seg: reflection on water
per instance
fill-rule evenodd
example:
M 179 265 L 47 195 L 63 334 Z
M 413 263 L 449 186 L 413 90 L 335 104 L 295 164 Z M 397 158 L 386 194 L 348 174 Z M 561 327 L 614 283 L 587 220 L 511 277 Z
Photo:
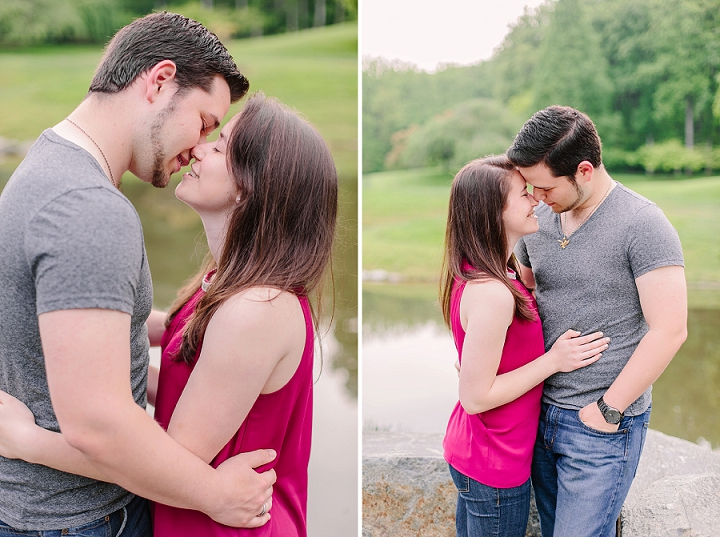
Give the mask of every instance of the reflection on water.
M 363 342 L 363 429 L 427 433 L 444 432 L 451 411 L 458 399 L 457 389 L 458 379 L 454 364 L 456 357 L 452 338 L 447 335 L 444 327 L 430 321 L 407 330 L 369 336 L 364 332 Z
M 457 400 L 457 375 L 454 368 L 456 352 L 450 333 L 444 326 L 439 309 L 432 299 L 434 289 L 430 288 L 418 293 L 402 293 L 386 285 L 365 285 L 363 291 L 363 428 L 442 433 L 452 409 Z M 714 449 L 720 446 L 720 310 L 689 310 L 688 339 L 653 388 L 653 408 L 651 427 L 667 434 L 703 444 L 709 442 Z

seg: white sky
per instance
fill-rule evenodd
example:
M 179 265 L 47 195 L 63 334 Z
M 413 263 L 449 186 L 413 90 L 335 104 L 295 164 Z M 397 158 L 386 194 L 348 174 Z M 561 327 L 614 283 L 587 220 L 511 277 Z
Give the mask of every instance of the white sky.
M 361 0 L 361 43 L 363 55 L 378 56 L 410 62 L 426 70 L 434 70 L 439 62 L 465 64 L 476 63 L 491 56 L 494 48 L 500 44 L 508 31 L 508 24 L 522 15 L 525 6 L 534 7 L 542 4 L 544 0 Z

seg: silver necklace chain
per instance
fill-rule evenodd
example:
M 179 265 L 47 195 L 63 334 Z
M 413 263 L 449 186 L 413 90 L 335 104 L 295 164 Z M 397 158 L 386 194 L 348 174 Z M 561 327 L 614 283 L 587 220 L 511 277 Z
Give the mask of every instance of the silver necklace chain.
M 107 158 L 102 150 L 95 140 L 81 127 L 69 118 L 64 119 L 69 122 L 73 125 L 88 137 L 100 152 L 104 160 L 110 175 L 109 180 L 112 182 L 113 186 L 116 186 L 114 179 L 114 177 Z
M 557 242 L 559 242 L 562 249 L 566 248 L 570 241 L 570 237 L 582 226 L 597 209 L 601 203 L 605 200 L 609 193 L 614 183 L 611 181 L 609 186 L 603 197 L 592 209 L 589 213 L 572 232 L 566 235 L 563 226 L 563 218 L 562 218 L 565 213 L 561 213 L 559 217 L 560 227 L 561 231 L 563 235 L 562 239 L 558 239 Z

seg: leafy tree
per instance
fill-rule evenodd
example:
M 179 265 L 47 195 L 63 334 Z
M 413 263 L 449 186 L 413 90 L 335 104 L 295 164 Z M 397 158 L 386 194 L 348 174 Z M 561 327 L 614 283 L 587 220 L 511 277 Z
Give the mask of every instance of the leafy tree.
M 487 64 L 459 67 L 450 65 L 432 74 L 418 70 L 415 66 L 401 62 L 367 58 L 363 64 L 362 82 L 363 86 L 363 171 L 368 172 L 382 170 L 385 157 L 392 149 L 391 138 L 395 132 L 425 123 L 428 119 L 462 102 L 475 97 L 490 97 L 492 77 L 487 74 Z
M 624 147 L 635 148 L 649 141 L 683 137 L 690 148 L 695 140 L 712 141 L 717 135 L 717 123 L 712 116 L 719 117 L 712 109 L 712 102 L 718 87 L 717 73 L 720 60 L 720 37 L 715 29 L 719 24 L 717 4 L 714 0 L 685 0 L 669 3 L 658 0 L 606 0 L 597 4 L 594 10 L 594 19 L 601 35 L 604 54 L 609 62 L 609 72 L 616 87 L 614 107 L 622 116 Z
M 357 0 L 316 0 L 312 14 L 308 8 L 308 0 L 0 0 L 0 45 L 27 45 L 47 43 L 105 43 L 116 31 L 134 18 L 158 9 L 166 9 L 182 13 L 204 23 L 222 39 L 285 32 L 357 18 Z
M 3 0 L 0 4 L 0 43 L 7 45 L 27 45 L 43 43 L 62 43 L 77 42 L 81 43 L 104 42 L 120 27 L 131 20 L 121 9 L 118 3 L 113 0 Z
M 613 88 L 607 73 L 607 62 L 602 54 L 599 44 L 599 37 L 592 27 L 586 7 L 587 0 L 559 0 L 555 4 L 550 16 L 550 23 L 544 36 L 539 52 L 538 62 L 533 76 L 534 100 L 535 109 L 541 109 L 554 104 L 572 106 L 595 118 L 607 114 L 610 110 Z
M 446 134 L 437 133 L 434 143 L 427 125 L 440 126 L 437 115 L 471 99 L 492 98 L 512 115 L 526 118 L 535 111 L 553 103 L 573 106 L 591 115 L 604 142 L 604 162 L 619 168 L 677 170 L 717 169 L 715 151 L 707 147 L 720 142 L 720 10 L 718 0 L 549 0 L 534 9 L 527 9 L 514 23 L 490 60 L 468 67 L 449 66 L 432 74 L 378 60 L 366 64 L 363 75 L 363 164 L 365 171 L 376 171 L 384 166 L 415 165 L 424 160 L 458 162 L 465 146 L 456 138 L 451 158 Z M 687 150 L 678 151 L 674 141 L 683 140 Z M 433 143 L 434 159 L 427 152 Z M 424 153 L 411 153 L 422 145 Z M 661 159 L 661 151 L 667 151 L 667 159 Z
M 551 3 L 541 4 L 536 10 L 527 8 L 519 19 L 509 25 L 509 33 L 498 47 L 489 64 L 493 82 L 492 96 L 509 107 L 516 113 L 529 116 L 534 110 L 533 105 L 533 78 L 539 59 L 539 50 L 545 34 L 550 23 L 550 13 L 553 8 Z
M 521 118 L 511 113 L 499 103 L 489 99 L 481 98 L 464 102 L 454 108 L 436 116 L 419 128 L 410 133 L 406 140 L 399 140 L 406 146 L 397 162 L 404 167 L 416 167 L 441 165 L 446 169 L 458 169 L 470 160 L 492 154 L 503 153 L 511 143 L 522 124 Z
M 717 34 L 720 17 L 717 3 L 706 0 L 679 0 L 668 5 L 658 0 L 653 0 L 653 25 L 651 30 L 655 39 L 657 52 L 654 64 L 660 78 L 653 100 L 655 116 L 658 120 L 668 119 L 685 127 L 685 146 L 690 147 L 694 146 L 695 120 L 706 121 L 712 113 L 712 102 L 717 88 L 715 79 L 720 65 L 720 44 Z

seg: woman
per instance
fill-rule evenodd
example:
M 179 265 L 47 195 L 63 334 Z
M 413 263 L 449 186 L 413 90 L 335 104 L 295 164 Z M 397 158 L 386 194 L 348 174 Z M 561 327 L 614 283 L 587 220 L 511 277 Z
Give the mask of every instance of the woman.
M 523 178 L 503 155 L 472 161 L 459 171 L 452 183 L 446 234 L 441 301 L 445 322 L 451 328 L 459 356 L 459 400 L 450 417 L 444 442 L 444 455 L 459 493 L 456 514 L 457 537 L 489 535 L 524 536 L 529 514 L 530 488 L 530 465 L 539 416 L 543 380 L 556 372 L 572 370 L 595 363 L 609 344 L 600 332 L 584 336 L 569 330 L 545 354 L 542 330 L 534 298 L 517 276 L 518 272 L 513 250 L 519 238 L 539 230 L 534 208 L 538 203 L 528 192 Z
M 195 161 L 177 188 L 176 196 L 200 214 L 208 240 L 209 258 L 200 273 L 181 291 L 167 318 L 167 327 L 162 334 L 162 361 L 159 375 L 149 374 L 148 400 L 156 406 L 156 420 L 182 445 L 214 467 L 237 453 L 266 448 L 277 451 L 275 461 L 258 471 L 274 468 L 277 475 L 271 504 L 262 508 L 270 510 L 270 522 L 257 529 L 235 529 L 218 524 L 204 514 L 157 504 L 154 511 L 155 537 L 240 535 L 305 537 L 306 533 L 307 475 L 311 439 L 314 324 L 308 296 L 318 293 L 330 259 L 337 209 L 337 176 L 329 150 L 319 134 L 306 122 L 280 104 L 259 94 L 252 97 L 242 111 L 223 128 L 217 141 L 196 146 L 192 152 Z M 164 318 L 156 312 L 148 320 L 151 341 L 158 341 Z M 55 434 L 36 427 L 38 434 Z

